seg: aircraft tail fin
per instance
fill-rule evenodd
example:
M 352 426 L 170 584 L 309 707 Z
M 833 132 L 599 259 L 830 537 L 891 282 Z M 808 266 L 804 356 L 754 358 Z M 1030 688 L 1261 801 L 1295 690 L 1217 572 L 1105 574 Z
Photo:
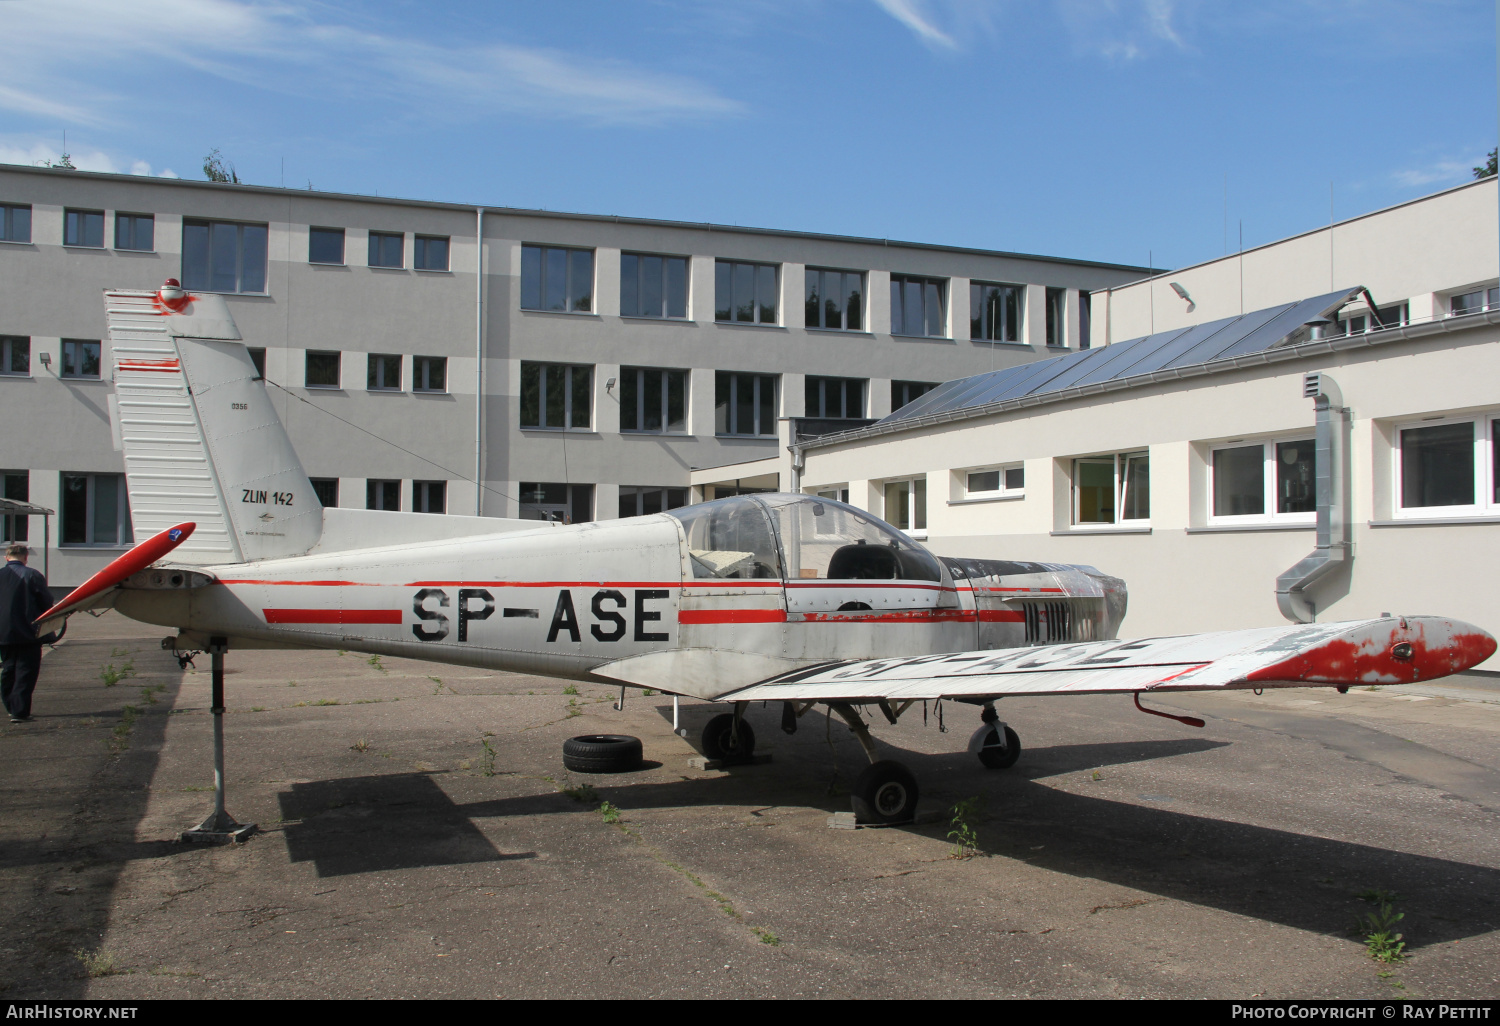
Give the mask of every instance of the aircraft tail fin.
M 174 562 L 203 565 L 257 560 L 303 554 L 319 542 L 323 511 L 222 296 L 185 293 L 172 278 L 160 291 L 106 290 L 105 298 L 110 341 L 115 363 L 113 411 L 124 456 L 134 536 L 148 537 L 187 520 L 197 524 L 197 530 L 174 553 Z

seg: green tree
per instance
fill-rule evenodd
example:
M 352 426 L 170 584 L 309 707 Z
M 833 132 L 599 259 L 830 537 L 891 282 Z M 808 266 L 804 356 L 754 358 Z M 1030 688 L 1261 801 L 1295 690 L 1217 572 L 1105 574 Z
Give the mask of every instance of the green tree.
M 1486 165 L 1473 167 L 1473 175 L 1475 179 L 1482 179 L 1497 175 L 1497 157 L 1500 157 L 1500 148 L 1490 150 Z
M 240 184 L 234 165 L 223 157 L 218 148 L 213 148 L 204 159 L 203 170 L 206 178 L 211 181 L 235 184 Z

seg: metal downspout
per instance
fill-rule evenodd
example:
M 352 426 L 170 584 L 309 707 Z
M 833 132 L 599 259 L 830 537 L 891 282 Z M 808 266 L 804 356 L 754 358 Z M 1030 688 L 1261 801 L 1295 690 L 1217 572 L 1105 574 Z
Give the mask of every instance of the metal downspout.
M 476 408 L 475 425 L 476 447 L 475 482 L 476 488 L 474 510 L 474 516 L 482 516 L 484 461 L 484 370 L 485 348 L 484 297 L 485 284 L 483 231 L 484 221 L 484 207 L 476 207 Z
M 1316 607 L 1305 590 L 1337 567 L 1352 561 L 1349 454 L 1351 430 L 1350 410 L 1343 406 L 1341 391 L 1333 380 L 1325 374 L 1314 372 L 1304 374 L 1304 396 L 1314 398 L 1316 415 L 1315 467 L 1316 489 L 1316 547 L 1311 553 L 1278 577 L 1276 587 L 1277 604 L 1283 615 L 1294 623 L 1312 623 L 1316 616 Z

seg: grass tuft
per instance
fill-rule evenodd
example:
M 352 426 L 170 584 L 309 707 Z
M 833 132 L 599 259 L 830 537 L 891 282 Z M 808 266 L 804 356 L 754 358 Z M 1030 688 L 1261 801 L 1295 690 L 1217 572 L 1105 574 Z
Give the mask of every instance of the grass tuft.
M 124 970 L 115 954 L 101 950 L 92 952 L 77 948 L 74 953 L 75 957 L 79 960 L 88 976 L 96 978 L 122 974 Z

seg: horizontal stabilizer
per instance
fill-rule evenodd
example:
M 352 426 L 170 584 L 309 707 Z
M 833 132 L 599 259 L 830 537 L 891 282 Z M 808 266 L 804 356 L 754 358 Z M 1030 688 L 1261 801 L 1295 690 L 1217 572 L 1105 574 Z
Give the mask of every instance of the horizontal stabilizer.
M 194 532 L 196 525 L 190 522 L 176 525 L 164 530 L 132 548 L 105 566 L 41 616 L 36 622 L 38 634 L 43 635 L 55 630 L 72 613 L 111 605 L 113 598 L 113 588 L 132 575 L 161 559 L 188 539 Z
M 1486 632 L 1462 621 L 1420 615 L 1326 624 L 1309 624 L 1131 641 L 1105 641 L 834 664 L 795 671 L 719 697 L 727 701 L 989 698 L 1001 696 L 1282 687 L 1406 684 L 1447 676 L 1479 664 L 1496 652 L 1496 640 Z

